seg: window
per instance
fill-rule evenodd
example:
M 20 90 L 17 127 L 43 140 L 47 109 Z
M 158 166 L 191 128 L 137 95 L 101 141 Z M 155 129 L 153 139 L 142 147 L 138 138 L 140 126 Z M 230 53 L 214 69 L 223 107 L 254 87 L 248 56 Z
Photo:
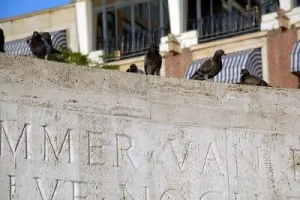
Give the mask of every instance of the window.
M 113 51 L 113 49 L 118 49 L 125 54 L 135 52 L 143 51 L 148 48 L 150 41 L 156 40 L 156 42 L 160 42 L 160 37 L 164 36 L 168 33 L 167 30 L 169 23 L 168 0 L 143 0 L 134 2 L 126 1 L 112 1 L 114 2 L 98 8 L 98 10 L 103 10 L 98 14 L 97 21 L 97 38 L 98 43 L 97 47 L 106 51 Z

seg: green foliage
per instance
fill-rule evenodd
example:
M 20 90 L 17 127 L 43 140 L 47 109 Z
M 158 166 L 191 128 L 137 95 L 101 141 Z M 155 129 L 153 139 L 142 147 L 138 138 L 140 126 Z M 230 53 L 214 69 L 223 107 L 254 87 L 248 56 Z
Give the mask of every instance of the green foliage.
M 57 49 L 63 53 L 61 54 L 52 54 L 48 56 L 48 59 L 52 61 L 62 62 L 65 63 L 70 63 L 85 66 L 87 66 L 90 62 L 87 55 L 84 55 L 79 52 L 72 52 L 72 50 L 68 48 L 64 49 Z
M 88 59 L 88 55 L 84 55 L 79 52 L 72 52 L 72 50 L 68 48 L 64 49 L 57 49 L 63 54 L 52 54 L 48 56 L 48 60 L 59 62 L 66 63 L 74 64 L 84 66 L 89 66 L 89 64 L 94 64 Z M 96 68 L 97 67 L 110 70 L 118 70 L 120 69 L 120 65 L 114 64 L 96 64 Z M 109 54 L 102 56 L 103 57 L 110 58 L 114 58 L 114 54 Z
M 98 57 L 102 58 L 104 60 L 110 60 L 115 58 L 115 54 L 113 53 L 105 53 L 102 55 Z
M 101 67 L 101 68 L 111 70 L 119 70 L 120 69 L 120 65 L 114 64 L 108 65 L 110 64 L 106 64 L 102 66 Z

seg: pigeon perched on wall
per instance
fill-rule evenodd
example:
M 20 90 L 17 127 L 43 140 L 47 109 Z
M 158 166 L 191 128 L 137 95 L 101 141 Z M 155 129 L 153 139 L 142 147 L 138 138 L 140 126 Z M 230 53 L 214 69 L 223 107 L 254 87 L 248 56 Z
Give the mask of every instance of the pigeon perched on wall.
M 268 83 L 261 79 L 255 76 L 250 74 L 250 72 L 246 69 L 242 69 L 241 72 L 240 84 L 249 85 L 264 86 L 269 87 L 273 87 L 268 84 Z
M 160 71 L 162 63 L 162 58 L 160 54 L 159 53 L 159 46 L 154 43 L 150 43 L 150 48 L 148 52 L 145 56 L 144 63 L 144 67 L 146 75 L 156 75 L 160 76 Z
M 207 80 L 211 80 L 221 71 L 223 67 L 222 63 L 222 59 L 221 59 L 223 55 L 226 55 L 223 50 L 217 50 L 214 54 L 213 58 L 206 60 L 200 67 L 190 78 L 190 79 L 195 80 L 202 80 L 200 81 Z
M 137 73 L 138 71 L 138 69 L 136 65 L 135 64 L 131 64 L 130 66 L 126 71 L 126 72 Z
M 30 49 L 35 56 L 39 58 L 47 60 L 49 54 L 53 54 L 55 53 L 60 54 L 62 53 L 54 48 L 53 49 L 52 43 L 51 36 L 49 32 L 42 32 L 38 33 L 37 31 L 34 31 L 32 36 L 30 39 L 26 40 L 26 43 L 29 45 Z
M 5 52 L 4 48 L 5 40 L 4 32 L 0 27 L 0 52 Z
M 144 74 L 144 72 L 142 70 L 138 69 L 138 68 L 135 64 L 131 64 L 130 67 L 125 71 L 128 72 L 140 74 Z

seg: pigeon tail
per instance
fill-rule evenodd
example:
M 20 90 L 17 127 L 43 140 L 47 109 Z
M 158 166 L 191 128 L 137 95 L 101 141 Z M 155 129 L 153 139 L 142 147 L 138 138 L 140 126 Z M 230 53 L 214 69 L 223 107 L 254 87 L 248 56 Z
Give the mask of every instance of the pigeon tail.
M 61 52 L 52 47 L 51 49 L 51 53 L 54 54 L 54 53 L 59 54 L 63 54 Z
M 188 79 L 194 80 L 198 80 L 203 81 L 207 79 L 207 75 L 205 74 L 200 73 L 197 71 Z

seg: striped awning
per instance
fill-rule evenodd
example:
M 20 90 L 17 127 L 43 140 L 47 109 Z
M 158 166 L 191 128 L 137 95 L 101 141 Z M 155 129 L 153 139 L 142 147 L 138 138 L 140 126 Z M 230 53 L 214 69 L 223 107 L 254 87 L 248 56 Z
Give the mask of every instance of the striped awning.
M 223 68 L 221 72 L 216 76 L 214 77 L 214 81 L 216 82 L 231 83 L 239 83 L 241 74 L 240 76 L 241 69 L 248 69 L 249 72 L 254 75 L 260 78 L 262 78 L 262 62 L 261 49 L 259 48 L 257 49 L 251 49 L 232 53 L 228 54 L 227 55 L 222 57 Z M 186 71 L 185 76 L 186 79 L 189 79 L 199 68 L 206 60 L 211 59 L 209 58 L 203 58 L 198 60 L 197 60 L 190 64 Z
M 298 41 L 294 44 L 294 46 L 291 56 L 291 72 L 297 73 L 298 72 L 299 74 L 300 70 L 300 40 Z
M 4 47 L 7 54 L 16 55 L 32 55 L 32 54 L 28 45 L 25 40 L 31 37 L 30 35 L 29 37 L 22 39 L 12 41 L 8 42 L 5 43 Z M 50 33 L 52 41 L 53 47 L 57 49 L 62 48 L 66 48 L 67 46 L 67 39 L 66 30 L 60 30 L 62 31 L 50 32 Z

